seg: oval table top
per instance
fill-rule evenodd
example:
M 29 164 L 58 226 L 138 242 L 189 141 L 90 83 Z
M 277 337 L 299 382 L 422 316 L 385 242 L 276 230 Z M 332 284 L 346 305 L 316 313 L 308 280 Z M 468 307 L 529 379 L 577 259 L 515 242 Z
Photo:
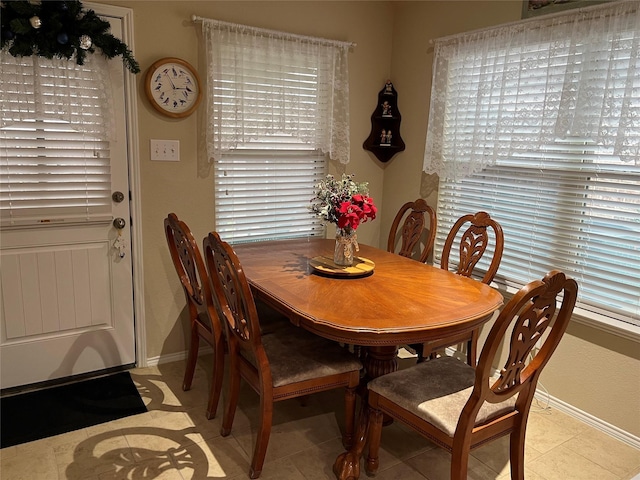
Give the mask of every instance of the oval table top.
M 295 324 L 326 338 L 355 345 L 372 346 L 394 345 L 423 342 L 470 331 L 486 322 L 503 303 L 503 297 L 498 291 L 483 283 L 405 257 L 363 244 L 355 255 L 373 261 L 375 265 L 372 275 L 354 277 L 332 277 L 319 274 L 309 262 L 317 256 L 333 257 L 335 240 L 315 238 L 301 239 L 261 242 L 233 245 L 246 276 L 256 296 L 284 314 Z

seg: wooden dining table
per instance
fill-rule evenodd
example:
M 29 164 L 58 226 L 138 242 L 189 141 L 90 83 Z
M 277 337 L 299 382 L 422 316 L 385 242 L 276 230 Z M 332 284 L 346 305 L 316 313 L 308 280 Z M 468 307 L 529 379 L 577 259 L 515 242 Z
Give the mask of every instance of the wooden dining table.
M 328 339 L 362 348 L 361 356 L 365 372 L 363 384 L 370 379 L 397 370 L 397 346 L 436 340 L 469 332 L 487 322 L 503 303 L 503 297 L 498 291 L 478 281 L 361 243 L 355 255 L 355 263 L 368 267 L 361 272 L 348 273 L 346 269 L 325 270 L 322 263 L 333 258 L 335 240 L 319 238 L 298 239 L 258 242 L 233 245 L 255 296 L 288 317 L 293 324 Z M 344 480 L 358 478 L 360 460 L 366 441 L 368 426 L 366 387 L 361 389 L 364 396 L 354 444 L 336 459 L 333 469 L 337 479 Z

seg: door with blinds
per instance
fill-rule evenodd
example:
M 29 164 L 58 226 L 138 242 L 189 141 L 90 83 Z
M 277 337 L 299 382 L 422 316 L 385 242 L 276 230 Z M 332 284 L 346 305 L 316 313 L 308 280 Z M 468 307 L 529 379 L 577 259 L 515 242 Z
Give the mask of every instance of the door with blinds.
M 119 58 L 107 61 L 100 80 L 89 61 L 81 68 L 66 60 L 66 67 L 35 57 L 16 58 L 2 56 L 3 79 L 0 86 L 4 91 L 3 114 L 13 109 L 16 117 L 8 123 L 6 116 L 0 129 L 0 210 L 2 225 L 0 233 L 0 280 L 1 294 L 0 381 L 2 389 L 39 383 L 135 363 L 135 346 L 129 200 L 126 104 L 124 68 Z M 123 39 L 123 19 L 105 17 L 112 23 L 111 34 Z M 74 68 L 73 80 L 61 80 L 59 68 Z M 108 102 L 101 101 L 99 93 L 101 80 L 106 86 Z

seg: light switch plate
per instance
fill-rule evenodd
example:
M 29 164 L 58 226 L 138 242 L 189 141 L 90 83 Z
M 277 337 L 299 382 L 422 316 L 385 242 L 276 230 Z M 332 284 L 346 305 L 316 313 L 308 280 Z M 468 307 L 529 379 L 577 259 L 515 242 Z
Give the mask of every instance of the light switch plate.
M 172 161 L 176 162 L 180 161 L 180 144 L 179 140 L 164 140 L 150 139 L 150 157 L 152 161 Z

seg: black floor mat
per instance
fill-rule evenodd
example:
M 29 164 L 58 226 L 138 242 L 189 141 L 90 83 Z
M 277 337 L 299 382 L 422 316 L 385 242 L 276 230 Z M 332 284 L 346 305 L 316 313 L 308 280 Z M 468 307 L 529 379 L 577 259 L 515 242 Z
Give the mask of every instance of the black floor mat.
M 115 420 L 148 411 L 137 390 L 128 371 L 115 374 L 51 388 L 10 396 L 0 399 L 0 448 L 4 448 Z

